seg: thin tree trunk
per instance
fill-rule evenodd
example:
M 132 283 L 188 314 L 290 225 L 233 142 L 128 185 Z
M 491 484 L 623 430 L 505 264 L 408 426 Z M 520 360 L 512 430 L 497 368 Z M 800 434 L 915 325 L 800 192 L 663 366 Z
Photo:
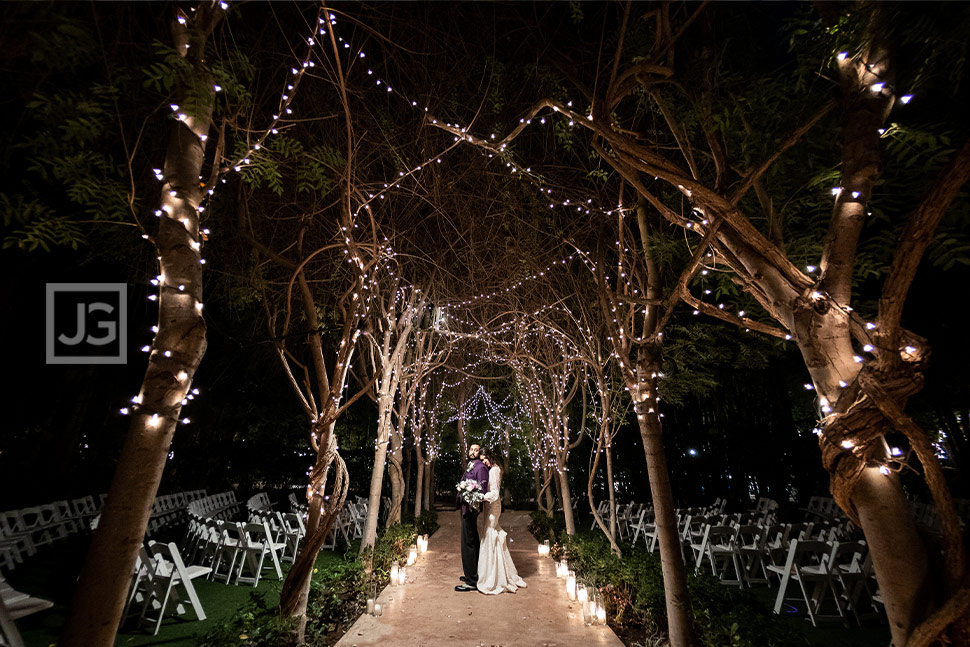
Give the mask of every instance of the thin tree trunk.
M 610 520 L 605 523 L 598 513 L 593 494 L 593 487 L 600 460 L 600 455 L 603 450 L 604 442 L 604 436 L 608 436 L 608 424 L 604 422 L 601 427 L 596 446 L 594 448 L 594 459 L 591 467 L 587 484 L 587 495 L 590 508 L 596 523 L 608 538 L 613 552 L 617 557 L 622 558 L 622 552 L 615 540 L 615 531 L 610 528 L 607 524 Z M 612 493 L 612 481 L 610 481 L 607 489 Z
M 409 452 L 402 448 L 402 455 L 404 456 L 406 463 L 406 467 L 404 473 L 404 484 L 401 508 L 402 512 L 410 501 L 412 474 L 413 458 Z
M 576 531 L 574 516 L 571 501 L 571 495 L 568 472 L 564 464 L 556 470 L 560 487 L 560 492 L 563 502 L 563 508 L 565 521 L 566 531 L 568 535 L 573 535 Z
M 552 468 L 545 465 L 544 470 L 542 492 L 544 493 L 546 506 L 546 515 L 553 518 L 556 502 L 556 497 L 553 486 L 551 487 L 554 476 Z
M 417 440 L 415 443 L 415 461 L 416 469 L 415 492 L 414 512 L 415 518 L 419 516 L 424 508 L 425 464 L 425 459 L 419 446 Z
M 114 644 L 139 549 L 145 534 L 181 410 L 181 403 L 191 388 L 192 380 L 206 349 L 206 329 L 202 314 L 202 274 L 198 212 L 203 195 L 198 180 L 202 172 L 205 148 L 202 139 L 210 128 L 214 91 L 209 92 L 203 113 L 174 122 L 163 167 L 164 179 L 161 194 L 162 215 L 154 242 L 158 253 L 162 280 L 160 287 L 158 328 L 128 432 L 92 544 L 85 559 L 60 642 L 64 647 L 109 647 Z M 201 85 L 211 88 L 201 56 L 208 37 L 223 12 L 209 3 L 201 3 L 184 26 L 173 19 L 171 26 L 177 51 L 189 61 Z
M 401 514 L 404 491 L 404 478 L 402 469 L 403 449 L 403 444 L 400 433 L 396 430 L 392 430 L 390 440 L 391 450 L 388 461 L 388 473 L 391 490 L 391 502 L 387 518 L 385 520 L 385 528 L 401 522 Z
M 671 646 L 684 647 L 698 644 L 693 625 L 686 583 L 686 569 L 682 555 L 672 492 L 662 438 L 662 429 L 654 398 L 656 393 L 656 377 L 641 381 L 640 387 L 646 393 L 635 393 L 634 406 L 643 443 L 655 516 L 655 523 L 661 559 L 669 634 Z M 643 363 L 639 368 L 640 375 L 654 375 L 660 368 L 659 361 L 654 364 Z
M 614 484 L 612 446 L 612 439 L 607 437 L 605 450 L 606 454 L 607 482 L 609 497 L 609 529 L 611 537 L 616 537 L 617 529 L 616 500 Z
M 425 468 L 425 478 L 423 506 L 423 510 L 431 510 L 434 501 L 433 488 L 433 483 L 434 467 L 437 460 L 433 459 L 428 462 Z
M 362 554 L 375 545 L 381 501 L 381 497 L 386 460 L 388 440 L 384 439 L 377 442 L 374 452 L 374 460 L 369 491 L 368 508 L 360 550 Z M 367 563 L 367 570 L 370 571 L 370 563 Z

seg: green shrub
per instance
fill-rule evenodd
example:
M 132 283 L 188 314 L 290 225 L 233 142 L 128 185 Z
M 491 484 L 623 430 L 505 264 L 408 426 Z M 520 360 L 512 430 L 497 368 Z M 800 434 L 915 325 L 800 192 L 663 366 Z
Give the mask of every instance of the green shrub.
M 416 538 L 415 526 L 410 524 L 395 524 L 379 535 L 372 550 L 373 566 L 370 576 L 366 575 L 362 556 L 349 553 L 342 559 L 314 569 L 308 599 L 304 646 L 311 647 L 332 644 L 332 634 L 340 635 L 348 629 L 364 611 L 367 594 L 372 586 L 383 587 L 389 583 L 390 564 L 394 561 L 406 561 L 409 548 Z M 199 647 L 282 647 L 290 645 L 294 621 L 280 618 L 277 607 L 268 605 L 262 592 L 253 592 L 247 604 L 233 617 L 213 627 L 199 639 Z
M 280 618 L 276 608 L 267 604 L 264 593 L 253 591 L 244 607 L 230 619 L 216 625 L 199 638 L 198 647 L 260 647 L 268 645 L 287 645 L 292 632 L 293 620 Z
M 603 595 L 611 623 L 628 630 L 641 630 L 649 637 L 666 630 L 666 613 L 660 556 L 623 544 L 624 556 L 622 560 L 612 553 L 608 540 L 598 531 L 568 536 L 560 532 L 552 553 L 558 552 L 566 556 L 578 579 L 596 587 Z M 689 573 L 687 581 L 695 624 L 702 644 L 711 647 L 772 647 L 802 644 L 786 630 L 782 619 L 771 614 L 751 591 L 721 585 L 717 579 L 707 574 L 695 575 Z M 537 539 L 546 528 L 541 524 L 535 524 Z
M 555 541 L 557 537 L 565 532 L 565 521 L 562 514 L 557 514 L 552 517 L 548 517 L 543 511 L 534 511 L 529 514 L 531 520 L 528 529 L 540 542 L 549 539 Z
M 421 535 L 425 534 L 430 535 L 434 533 L 440 526 L 438 522 L 438 513 L 434 510 L 424 510 L 416 519 L 413 513 L 409 512 L 402 514 L 402 523 L 407 524 L 414 524 L 416 535 Z

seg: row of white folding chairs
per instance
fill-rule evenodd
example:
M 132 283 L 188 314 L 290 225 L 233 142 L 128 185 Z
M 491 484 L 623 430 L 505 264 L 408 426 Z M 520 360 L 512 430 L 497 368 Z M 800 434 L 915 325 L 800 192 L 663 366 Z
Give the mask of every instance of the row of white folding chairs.
M 273 507 L 269 496 L 266 492 L 261 492 L 254 495 L 247 500 L 247 509 L 250 513 L 256 511 L 269 510 Z
M 912 502 L 911 505 L 914 518 L 917 523 L 934 532 L 940 532 L 941 524 L 938 512 L 936 506 L 931 503 Z M 966 499 L 953 499 L 954 507 L 961 525 L 965 527 L 970 523 L 970 500 Z
M 153 635 L 157 635 L 163 619 L 172 609 L 178 615 L 185 614 L 187 605 L 191 607 L 197 619 L 201 621 L 207 618 L 192 580 L 211 574 L 211 567 L 187 565 L 175 543 L 160 543 L 151 541 L 140 548 L 133 573 L 122 621 L 127 619 L 130 613 L 138 612 L 138 624 L 153 626 Z
M 15 510 L 0 513 L 0 566 L 12 571 L 17 565 L 22 563 L 25 556 L 34 555 L 37 547 L 49 544 L 86 528 L 90 519 L 98 514 L 93 496 L 87 496 L 78 499 L 58 501 L 52 503 Z
M 763 514 L 773 512 L 778 510 L 779 506 L 778 502 L 776 500 L 765 497 L 760 497 L 753 509 L 749 510 L 750 513 L 755 514 Z
M 368 509 L 366 500 L 362 502 L 346 502 L 333 524 L 330 533 L 321 548 L 328 549 L 335 549 L 338 541 L 342 539 L 347 544 L 354 540 L 362 537 Z
M 192 490 L 157 496 L 153 503 L 147 534 L 150 535 L 159 529 L 181 520 L 189 504 L 195 501 L 205 497 L 205 490 Z
M 250 583 L 257 587 L 263 568 L 272 568 L 278 579 L 282 580 L 281 558 L 287 553 L 288 544 L 285 538 L 278 540 L 266 521 L 256 522 L 229 522 L 217 519 L 206 518 L 194 529 L 196 534 L 190 536 L 187 545 L 187 552 L 191 551 L 190 563 L 211 567 L 210 578 L 232 583 Z
M 808 523 L 786 524 L 776 524 L 752 523 L 744 525 L 728 525 L 714 518 L 700 518 L 699 522 L 692 518 L 685 533 L 683 546 L 690 547 L 696 573 L 702 569 L 705 561 L 711 566 L 712 573 L 718 576 L 722 583 L 738 585 L 770 584 L 768 566 L 780 566 L 791 540 L 844 541 L 851 539 L 849 534 L 841 525 Z
M 295 513 L 283 513 L 270 510 L 258 510 L 249 512 L 249 522 L 266 522 L 271 532 L 275 542 L 286 544 L 280 557 L 281 561 L 294 562 L 298 551 L 300 543 L 306 534 L 302 515 Z
M 805 521 L 812 521 L 822 519 L 835 519 L 843 516 L 842 512 L 832 497 L 812 496 L 804 509 L 805 513 Z
M 204 497 L 189 503 L 188 510 L 200 517 L 208 517 L 222 519 L 234 514 L 238 511 L 240 504 L 236 499 L 235 491 L 229 491 Z

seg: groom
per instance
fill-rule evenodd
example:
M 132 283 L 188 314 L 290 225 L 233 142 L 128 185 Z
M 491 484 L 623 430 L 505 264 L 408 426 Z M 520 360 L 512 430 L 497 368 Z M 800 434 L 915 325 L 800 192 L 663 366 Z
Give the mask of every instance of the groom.
M 461 592 L 477 590 L 480 543 L 477 524 L 479 511 L 471 508 L 459 495 L 456 500 L 461 513 L 461 552 L 464 575 L 460 577 L 463 583 L 455 587 L 455 590 Z M 488 469 L 480 459 L 480 445 L 474 444 L 468 448 L 468 456 L 469 460 L 464 474 L 461 480 L 474 480 L 479 482 L 483 493 L 488 490 Z

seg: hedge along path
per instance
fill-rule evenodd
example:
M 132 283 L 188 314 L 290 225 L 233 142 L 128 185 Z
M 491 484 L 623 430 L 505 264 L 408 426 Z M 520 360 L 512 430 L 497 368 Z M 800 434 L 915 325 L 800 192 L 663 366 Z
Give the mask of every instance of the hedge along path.
M 428 552 L 419 556 L 416 564 L 408 569 L 406 584 L 402 586 L 387 586 L 376 600 L 383 608 L 383 616 L 362 615 L 337 644 L 337 647 L 584 647 L 589 646 L 624 647 L 622 643 L 608 626 L 583 626 L 581 604 L 566 600 L 564 582 L 555 577 L 555 563 L 548 557 L 540 558 L 537 553 L 537 540 L 528 532 L 529 512 L 506 511 L 502 515 L 501 524 L 509 535 L 512 558 L 520 575 L 529 586 L 513 594 L 487 595 L 476 592 L 455 592 L 461 574 L 459 513 L 455 511 L 439 511 L 440 529 L 430 538 Z

